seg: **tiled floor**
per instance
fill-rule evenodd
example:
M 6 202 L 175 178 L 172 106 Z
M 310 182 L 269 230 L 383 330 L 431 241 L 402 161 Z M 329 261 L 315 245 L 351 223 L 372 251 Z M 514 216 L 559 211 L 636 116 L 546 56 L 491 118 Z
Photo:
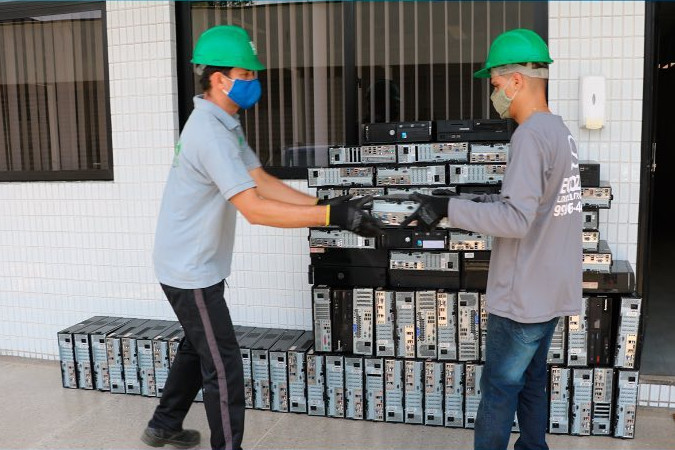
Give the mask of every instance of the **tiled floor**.
M 66 449 L 117 449 L 146 448 L 138 438 L 157 403 L 157 399 L 131 395 L 71 389 L 61 387 L 59 362 L 0 356 L 0 448 L 33 449 L 37 448 Z M 463 449 L 472 447 L 473 430 L 368 422 L 249 410 L 246 417 L 245 449 L 412 449 L 425 448 Z M 598 448 L 605 449 L 675 449 L 675 422 L 670 409 L 642 407 L 638 410 L 636 438 L 627 440 L 595 436 L 548 435 L 548 443 L 551 448 L 566 449 Z M 202 403 L 196 403 L 189 413 L 184 426 L 202 431 L 202 448 L 208 448 L 208 428 Z

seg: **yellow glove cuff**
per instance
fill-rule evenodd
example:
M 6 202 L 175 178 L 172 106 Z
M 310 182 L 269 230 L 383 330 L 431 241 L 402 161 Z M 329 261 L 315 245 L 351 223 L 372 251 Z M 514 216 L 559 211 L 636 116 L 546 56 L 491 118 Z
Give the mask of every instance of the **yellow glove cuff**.
M 325 222 L 325 226 L 329 226 L 330 224 L 330 205 L 326 205 L 326 211 Z

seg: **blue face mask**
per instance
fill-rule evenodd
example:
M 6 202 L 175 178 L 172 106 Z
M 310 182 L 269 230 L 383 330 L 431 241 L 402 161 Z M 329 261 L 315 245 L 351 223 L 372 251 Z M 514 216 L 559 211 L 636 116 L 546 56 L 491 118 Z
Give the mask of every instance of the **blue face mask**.
M 224 93 L 242 109 L 248 109 L 257 103 L 261 96 L 262 91 L 260 83 L 258 79 L 248 80 L 226 78 L 230 79 L 233 83 L 233 84 L 229 92 L 223 90 Z

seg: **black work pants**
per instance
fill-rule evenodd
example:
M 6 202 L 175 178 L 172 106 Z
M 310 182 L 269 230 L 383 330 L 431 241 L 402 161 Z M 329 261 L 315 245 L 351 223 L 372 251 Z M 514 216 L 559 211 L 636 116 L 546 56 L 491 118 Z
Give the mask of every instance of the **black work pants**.
M 211 448 L 216 449 L 240 450 L 243 436 L 245 408 L 242 359 L 227 306 L 224 297 L 224 280 L 215 285 L 199 289 L 182 289 L 161 285 L 184 331 L 185 336 L 171 366 L 161 399 L 149 423 L 150 427 L 171 430 L 181 430 L 184 419 L 200 388 L 204 386 L 204 404 L 211 433 Z

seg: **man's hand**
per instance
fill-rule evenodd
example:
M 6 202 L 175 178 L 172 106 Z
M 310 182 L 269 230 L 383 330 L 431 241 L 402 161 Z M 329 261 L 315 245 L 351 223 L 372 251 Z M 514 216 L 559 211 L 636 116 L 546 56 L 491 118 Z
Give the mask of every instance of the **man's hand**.
M 381 227 L 383 223 L 364 210 L 364 206 L 373 201 L 373 196 L 369 195 L 361 198 L 352 199 L 348 198 L 337 204 L 330 204 L 330 214 L 329 221 L 330 225 L 335 225 L 365 237 L 375 237 L 383 234 Z
M 426 195 L 418 193 L 414 193 L 409 196 L 410 200 L 420 204 L 418 209 L 399 224 L 402 227 L 408 226 L 412 221 L 417 221 L 417 228 L 426 231 L 430 231 L 434 229 L 443 218 L 447 217 L 449 200 L 451 196 L 445 195 Z
M 343 195 L 331 198 L 323 199 L 319 199 L 316 204 L 319 205 L 336 205 L 344 202 L 350 200 L 353 196 L 353 194 L 345 194 L 347 195 Z

